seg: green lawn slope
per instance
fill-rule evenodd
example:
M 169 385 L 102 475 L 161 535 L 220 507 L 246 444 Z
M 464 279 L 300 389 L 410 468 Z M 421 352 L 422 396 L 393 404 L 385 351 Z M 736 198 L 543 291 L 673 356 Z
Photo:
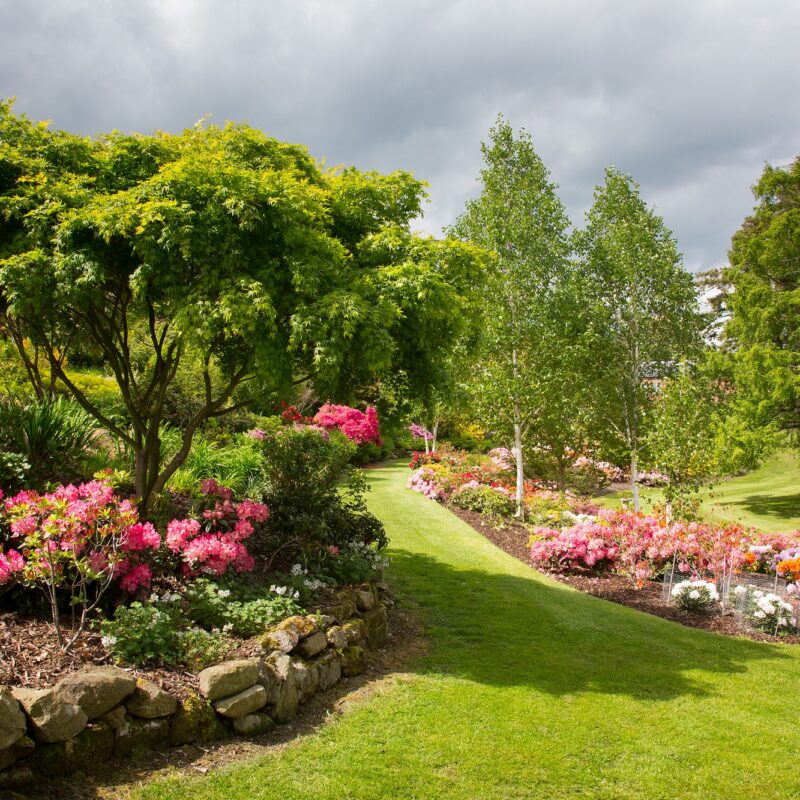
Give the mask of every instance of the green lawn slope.
M 721 636 L 681 626 L 585 595 L 550 581 L 499 550 L 442 507 L 404 488 L 409 470 L 399 464 L 370 472 L 372 510 L 383 519 L 391 539 L 391 581 L 400 597 L 417 602 L 431 642 L 430 650 L 380 691 L 314 733 L 261 759 L 244 761 L 197 778 L 180 775 L 145 786 L 134 794 L 143 800 L 261 800 L 326 800 L 528 798 L 596 798 L 606 800 L 767 800 L 800 796 L 800 773 L 795 769 L 798 741 L 795 699 L 800 675 L 800 656 L 795 648 Z
M 794 453 L 782 452 L 767 460 L 761 467 L 742 476 L 728 479 L 704 494 L 701 509 L 704 517 L 715 522 L 734 521 L 769 532 L 794 530 L 800 528 L 800 465 Z M 613 508 L 619 507 L 622 498 L 631 498 L 630 490 L 602 495 L 594 500 L 602 505 Z M 643 507 L 647 509 L 655 503 L 663 502 L 663 496 L 660 491 L 643 489 L 642 494 Z

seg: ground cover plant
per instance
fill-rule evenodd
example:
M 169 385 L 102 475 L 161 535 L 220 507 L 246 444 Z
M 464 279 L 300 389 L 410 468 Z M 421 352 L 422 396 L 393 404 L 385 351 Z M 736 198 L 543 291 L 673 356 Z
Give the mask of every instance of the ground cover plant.
M 370 509 L 381 518 L 391 539 L 389 577 L 402 596 L 414 599 L 430 640 L 430 650 L 317 731 L 290 746 L 198 776 L 179 773 L 130 791 L 137 800 L 220 800 L 234 797 L 322 799 L 348 797 L 446 798 L 551 797 L 613 799 L 679 797 L 689 800 L 742 800 L 755 796 L 778 800 L 800 791 L 800 779 L 784 766 L 792 760 L 795 720 L 785 710 L 785 697 L 792 693 L 800 660 L 798 649 L 699 632 L 593 598 L 559 585 L 494 547 L 443 507 L 405 489 L 407 467 L 400 465 L 370 472 Z

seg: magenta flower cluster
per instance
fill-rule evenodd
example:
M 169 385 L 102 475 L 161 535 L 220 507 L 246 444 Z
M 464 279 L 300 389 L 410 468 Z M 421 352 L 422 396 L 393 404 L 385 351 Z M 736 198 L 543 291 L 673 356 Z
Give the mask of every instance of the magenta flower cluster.
M 370 406 L 363 412 L 351 407 L 343 405 L 328 404 L 322 406 L 314 417 L 314 422 L 319 426 L 329 431 L 337 429 L 349 439 L 359 445 L 369 443 L 381 444 L 377 412 L 375 408 Z

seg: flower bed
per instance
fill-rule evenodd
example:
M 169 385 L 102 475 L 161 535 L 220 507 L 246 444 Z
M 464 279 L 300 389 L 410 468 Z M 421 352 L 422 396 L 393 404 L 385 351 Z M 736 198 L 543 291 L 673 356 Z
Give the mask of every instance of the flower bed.
M 368 651 L 381 647 L 388 633 L 387 599 L 382 585 L 364 584 L 340 590 L 332 597 L 333 603 L 310 615 L 293 615 L 268 628 L 250 644 L 254 651 L 250 656 L 224 660 L 201 671 L 195 680 L 189 679 L 180 696 L 155 682 L 114 666 L 91 666 L 66 674 L 51 687 L 35 689 L 20 687 L 0 687 L 0 786 L 15 786 L 33 781 L 36 774 L 56 776 L 87 768 L 114 755 L 123 758 L 144 749 L 216 739 L 231 735 L 254 736 L 269 732 L 275 725 L 292 721 L 300 706 L 316 693 L 332 688 L 341 678 L 358 675 L 366 669 Z
M 649 587 L 666 573 L 670 576 L 665 599 L 676 614 L 733 612 L 736 602 L 729 592 L 735 585 L 750 586 L 749 591 L 760 591 L 750 576 L 769 576 L 786 581 L 786 594 L 777 601 L 764 601 L 769 607 L 761 618 L 762 609 L 739 610 L 736 621 L 724 626 L 739 630 L 744 625 L 773 636 L 796 636 L 798 613 L 794 605 L 800 579 L 800 532 L 765 534 L 736 525 L 716 525 L 694 522 L 670 522 L 658 515 L 600 509 L 567 492 L 560 494 L 536 481 L 525 481 L 526 525 L 513 520 L 513 452 L 497 448 L 486 459 L 457 451 L 413 454 L 408 488 L 444 504 L 506 550 L 552 575 L 583 577 L 593 580 L 615 576 L 613 595 L 620 596 L 619 585 L 627 585 L 631 594 Z M 578 467 L 611 470 L 611 466 L 583 460 Z M 647 594 L 660 594 L 660 586 Z M 651 605 L 664 605 L 653 599 Z

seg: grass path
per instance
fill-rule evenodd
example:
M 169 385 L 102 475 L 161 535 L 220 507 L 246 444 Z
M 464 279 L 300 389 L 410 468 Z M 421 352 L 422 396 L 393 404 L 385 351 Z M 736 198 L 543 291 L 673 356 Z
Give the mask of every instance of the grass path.
M 728 479 L 705 494 L 702 504 L 703 516 L 715 522 L 734 521 L 766 531 L 788 531 L 800 528 L 800 495 L 798 459 L 795 453 L 786 451 L 775 454 L 757 469 L 742 476 Z M 608 507 L 619 507 L 621 497 L 630 497 L 630 490 L 597 498 L 597 502 Z M 646 508 L 654 502 L 663 502 L 663 494 L 657 490 L 643 489 L 642 496 Z
M 384 522 L 391 538 L 391 579 L 401 595 L 417 600 L 432 644 L 429 653 L 387 684 L 383 690 L 304 739 L 265 758 L 242 762 L 196 779 L 181 776 L 147 786 L 136 796 L 150 800 L 262 800 L 353 800 L 447 798 L 565 798 L 719 800 L 787 798 L 800 795 L 800 774 L 797 769 L 798 717 L 796 706 L 800 661 L 796 650 L 692 630 L 584 595 L 551 582 L 499 550 L 439 505 L 404 489 L 408 469 L 394 466 L 370 472 L 371 506 Z

